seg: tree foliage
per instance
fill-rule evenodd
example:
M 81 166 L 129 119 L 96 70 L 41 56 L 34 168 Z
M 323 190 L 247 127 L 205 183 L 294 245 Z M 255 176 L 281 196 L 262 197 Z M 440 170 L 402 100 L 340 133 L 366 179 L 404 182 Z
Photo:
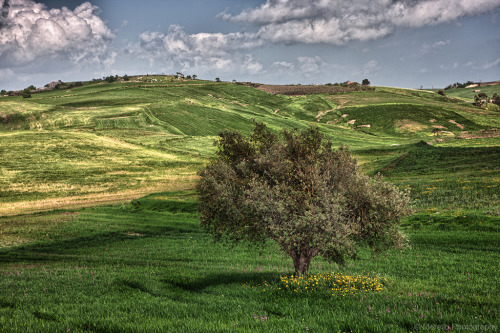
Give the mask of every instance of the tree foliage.
M 457 82 L 449 85 L 445 87 L 445 90 L 461 88 L 464 88 L 468 86 L 476 84 L 476 83 L 473 82 L 469 80 L 470 81 L 468 81 L 464 83 Z
M 29 87 L 25 89 L 24 89 L 21 94 L 22 97 L 25 98 L 31 98 L 31 91 Z
M 363 79 L 362 81 L 362 85 L 366 86 L 370 85 L 370 81 L 367 79 Z
M 201 177 L 197 187 L 199 195 L 201 226 L 215 236 L 217 240 L 224 239 L 233 242 L 246 241 L 257 244 L 264 244 L 267 239 L 272 239 L 291 257 L 297 274 L 307 274 L 311 260 L 317 255 L 342 264 L 348 258 L 356 256 L 356 249 L 363 244 L 367 244 L 376 252 L 392 246 L 403 248 L 407 240 L 398 228 L 400 218 L 408 212 L 409 197 L 378 177 L 372 179 L 358 171 L 356 160 L 345 146 L 335 150 L 316 127 L 301 132 L 284 130 L 278 135 L 274 134 L 263 124 L 257 124 L 253 133 L 248 138 L 237 132 L 226 131 L 219 134 L 217 157 L 203 170 L 199 173 Z
M 497 93 L 493 93 L 495 94 L 492 97 L 492 103 L 498 105 L 500 105 L 500 97 Z
M 108 82 L 109 83 L 111 83 L 116 82 L 118 77 L 116 76 L 111 75 L 107 77 L 106 76 L 104 80 Z

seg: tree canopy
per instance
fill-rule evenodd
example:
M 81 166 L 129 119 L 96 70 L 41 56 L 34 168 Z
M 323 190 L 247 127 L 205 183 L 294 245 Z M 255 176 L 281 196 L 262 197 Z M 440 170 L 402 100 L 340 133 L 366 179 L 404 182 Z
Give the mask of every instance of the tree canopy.
M 26 88 L 22 91 L 21 96 L 24 98 L 30 98 L 31 96 L 31 91 L 29 87 L 27 88 Z
M 355 256 L 359 246 L 369 245 L 373 251 L 380 251 L 393 246 L 401 248 L 407 244 L 405 236 L 398 229 L 400 218 L 408 212 L 409 194 L 400 191 L 379 177 L 371 178 L 359 172 L 356 160 L 345 146 L 335 150 L 331 142 L 324 137 L 317 128 L 310 128 L 304 131 L 284 130 L 278 135 L 272 132 L 263 124 L 257 124 L 253 133 L 247 137 L 238 132 L 225 131 L 219 134 L 220 139 L 215 143 L 218 149 L 216 158 L 201 171 L 197 188 L 199 195 L 201 226 L 215 236 L 217 240 L 225 239 L 234 242 L 245 241 L 263 245 L 268 238 L 274 241 L 292 258 L 296 274 L 302 275 L 307 274 L 311 260 L 318 255 L 341 264 L 347 259 Z

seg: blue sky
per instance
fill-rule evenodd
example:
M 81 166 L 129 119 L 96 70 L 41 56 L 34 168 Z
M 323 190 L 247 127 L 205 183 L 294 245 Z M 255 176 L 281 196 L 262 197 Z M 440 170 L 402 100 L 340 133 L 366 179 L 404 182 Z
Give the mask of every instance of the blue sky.
M 111 75 L 164 74 L 176 73 L 195 74 L 200 78 L 275 83 L 298 83 L 302 84 L 370 80 L 372 84 L 412 88 L 425 87 L 443 87 L 452 82 L 500 80 L 500 0 L 189 0 L 178 1 L 168 0 L 96 0 L 91 2 L 50 0 L 0 0 L 0 89 L 21 89 L 30 85 L 41 86 L 54 80 L 70 81 L 85 80 Z

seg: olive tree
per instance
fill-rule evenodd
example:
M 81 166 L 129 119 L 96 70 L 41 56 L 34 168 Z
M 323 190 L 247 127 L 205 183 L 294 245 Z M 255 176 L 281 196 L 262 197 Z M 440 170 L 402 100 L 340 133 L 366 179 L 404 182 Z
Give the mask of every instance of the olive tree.
M 317 128 L 310 128 L 304 131 L 284 130 L 278 135 L 272 132 L 263 124 L 257 124 L 253 133 L 248 137 L 236 132 L 225 131 L 219 134 L 220 139 L 214 143 L 218 148 L 215 158 L 199 173 L 200 179 L 197 185 L 201 226 L 215 236 L 216 240 L 227 240 L 233 242 L 245 241 L 263 245 L 268 238 L 274 241 L 292 258 L 296 275 L 306 275 L 312 259 L 318 255 L 341 264 L 347 259 L 356 256 L 356 250 L 363 246 L 370 246 L 373 251 L 378 252 L 393 246 L 402 249 L 408 242 L 398 228 L 400 218 L 408 212 L 409 194 L 400 191 L 379 177 L 370 178 L 359 171 L 356 160 L 345 146 L 335 150 L 331 142 L 324 137 Z

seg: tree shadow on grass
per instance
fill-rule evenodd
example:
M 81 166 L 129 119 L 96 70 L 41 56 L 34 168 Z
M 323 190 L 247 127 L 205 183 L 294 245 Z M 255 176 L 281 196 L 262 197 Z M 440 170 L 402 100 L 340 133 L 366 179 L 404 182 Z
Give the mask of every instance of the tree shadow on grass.
M 201 293 L 210 288 L 222 285 L 227 285 L 236 284 L 241 285 L 248 283 L 256 285 L 261 283 L 264 281 L 278 281 L 281 273 L 277 272 L 230 272 L 226 273 L 216 273 L 208 274 L 200 278 L 193 279 L 181 276 L 175 276 L 160 280 L 168 287 L 192 293 Z
M 199 230 L 188 226 L 184 227 L 180 225 L 178 227 L 166 226 L 156 226 L 144 227 L 140 229 L 134 227 L 134 232 L 130 233 L 126 231 L 117 231 L 96 233 L 83 236 L 65 239 L 32 243 L 11 248 L 6 248 L 0 249 L 0 264 L 53 262 L 87 261 L 88 260 L 92 261 L 91 257 L 94 257 L 99 248 L 107 248 L 122 242 L 132 242 L 147 238 L 171 236 L 174 237 L 185 237 L 185 235 L 200 234 Z

